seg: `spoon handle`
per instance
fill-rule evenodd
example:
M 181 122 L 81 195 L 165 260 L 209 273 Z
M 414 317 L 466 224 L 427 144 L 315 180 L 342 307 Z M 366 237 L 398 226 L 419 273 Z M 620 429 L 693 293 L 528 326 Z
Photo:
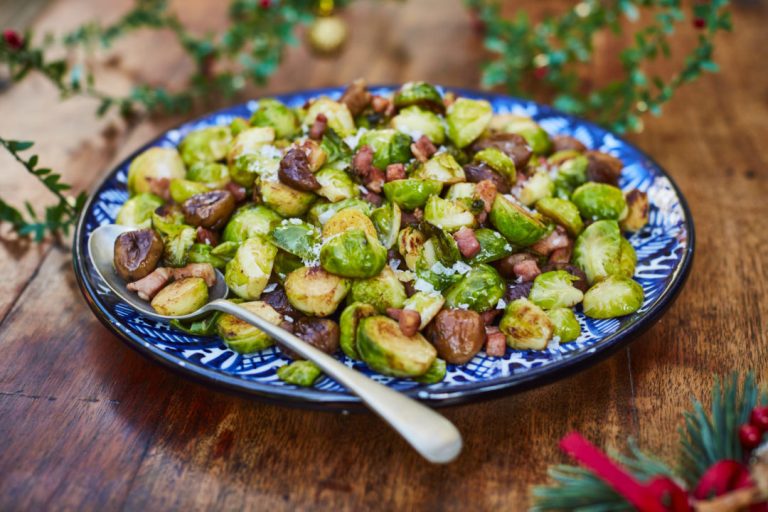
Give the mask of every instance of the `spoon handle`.
M 426 459 L 434 463 L 446 463 L 455 459 L 461 450 L 462 440 L 459 432 L 453 424 L 437 412 L 405 395 L 374 381 L 310 345 L 291 333 L 232 303 L 224 300 L 216 300 L 209 303 L 207 309 L 213 309 L 228 313 L 257 327 L 306 359 L 312 361 L 330 377 L 358 396 L 371 409 L 387 422 L 417 451 Z

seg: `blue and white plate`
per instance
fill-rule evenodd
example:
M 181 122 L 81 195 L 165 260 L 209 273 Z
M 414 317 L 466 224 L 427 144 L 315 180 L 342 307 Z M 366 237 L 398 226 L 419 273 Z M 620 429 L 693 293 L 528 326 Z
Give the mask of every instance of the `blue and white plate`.
M 670 177 L 646 154 L 599 126 L 530 101 L 474 91 L 451 89 L 459 95 L 488 100 L 496 113 L 517 113 L 534 117 L 549 133 L 573 135 L 588 147 L 613 154 L 625 163 L 620 186 L 625 189 L 637 188 L 648 193 L 651 207 L 649 224 L 629 239 L 638 255 L 636 278 L 645 290 L 645 302 L 639 311 L 627 317 L 607 320 L 589 319 L 578 313 L 583 332 L 578 340 L 542 351 L 507 351 L 504 357 L 488 357 L 482 352 L 464 366 L 449 365 L 445 381 L 425 386 L 409 380 L 385 377 L 371 371 L 361 362 L 344 357 L 345 363 L 398 390 L 434 405 L 445 405 L 476 400 L 544 384 L 592 364 L 622 346 L 652 325 L 671 304 L 684 283 L 691 266 L 694 246 L 694 230 L 691 214 L 681 193 Z M 354 408 L 360 401 L 330 378 L 323 377 L 310 389 L 298 388 L 277 379 L 276 369 L 287 362 L 274 347 L 246 357 L 231 351 L 218 338 L 191 336 L 139 314 L 113 294 L 97 275 L 88 258 L 87 238 L 96 227 L 113 222 L 120 206 L 127 198 L 126 175 L 129 163 L 136 154 L 152 146 L 173 147 L 189 132 L 203 127 L 228 124 L 236 117 L 249 117 L 259 103 L 251 101 L 191 121 L 167 132 L 149 143 L 112 170 L 94 191 L 78 224 L 74 245 L 74 262 L 79 284 L 90 306 L 102 322 L 130 346 L 152 359 L 195 379 L 234 391 L 281 403 L 323 408 Z M 290 106 L 301 106 L 309 99 L 319 95 L 340 96 L 341 88 L 302 91 L 277 97 Z M 394 87 L 377 87 L 375 93 L 390 93 Z

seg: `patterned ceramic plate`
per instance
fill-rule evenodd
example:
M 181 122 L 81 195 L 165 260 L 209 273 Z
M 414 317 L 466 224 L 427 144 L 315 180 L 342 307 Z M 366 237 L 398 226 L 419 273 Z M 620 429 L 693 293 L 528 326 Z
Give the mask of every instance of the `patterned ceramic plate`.
M 438 384 L 424 385 L 408 380 L 385 377 L 371 372 L 363 363 L 344 358 L 345 363 L 396 389 L 434 405 L 455 404 L 540 385 L 590 365 L 622 346 L 652 325 L 670 305 L 681 288 L 691 267 L 694 245 L 694 231 L 690 212 L 682 195 L 670 177 L 643 152 L 600 127 L 533 102 L 492 94 L 455 89 L 462 96 L 488 99 L 496 113 L 518 113 L 534 117 L 549 133 L 573 135 L 588 147 L 610 153 L 620 158 L 625 164 L 620 186 L 625 189 L 637 188 L 648 193 L 651 205 L 649 225 L 629 239 L 638 255 L 636 278 L 645 290 L 645 301 L 639 312 L 619 319 L 592 320 L 577 312 L 583 331 L 578 340 L 542 351 L 508 351 L 504 357 L 488 357 L 482 352 L 464 366 L 449 366 L 446 378 Z M 91 231 L 100 225 L 113 222 L 120 205 L 127 199 L 126 172 L 134 154 L 112 170 L 94 191 L 79 222 L 74 245 L 75 267 L 80 286 L 92 309 L 103 323 L 129 345 L 148 357 L 193 378 L 238 392 L 282 403 L 327 408 L 353 408 L 360 401 L 330 378 L 324 377 L 309 389 L 298 388 L 278 380 L 275 370 L 286 362 L 274 347 L 248 357 L 231 352 L 217 337 L 194 337 L 140 315 L 112 294 L 93 269 L 88 256 L 87 240 Z M 228 108 L 187 123 L 162 135 L 138 151 L 154 146 L 175 147 L 189 131 L 213 125 L 227 125 L 235 116 L 249 117 L 259 104 L 256 100 Z M 304 91 L 280 96 L 280 100 L 291 106 L 298 106 L 319 95 L 339 96 L 342 88 Z M 393 87 L 377 87 L 374 92 L 389 93 Z

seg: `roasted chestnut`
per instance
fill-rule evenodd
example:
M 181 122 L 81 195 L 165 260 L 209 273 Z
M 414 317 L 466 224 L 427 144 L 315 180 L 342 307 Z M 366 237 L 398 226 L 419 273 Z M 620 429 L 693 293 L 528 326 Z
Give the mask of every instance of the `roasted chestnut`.
M 485 339 L 485 325 L 480 314 L 474 311 L 458 309 L 445 309 L 440 311 L 430 324 L 427 331 L 428 338 L 435 347 L 439 357 L 452 364 L 464 364 L 473 358 L 482 349 Z
M 163 254 L 164 245 L 159 235 L 153 229 L 142 229 L 123 233 L 116 238 L 114 248 L 114 266 L 119 275 L 128 282 L 136 281 L 148 275 L 155 269 Z
M 216 230 L 224 226 L 229 219 L 235 208 L 236 204 L 235 198 L 229 191 L 223 190 L 216 190 L 192 196 L 181 205 L 185 220 L 188 224 L 209 229 Z
M 340 333 L 338 324 L 334 321 L 329 319 L 303 317 L 293 323 L 293 329 L 294 334 L 311 345 L 325 353 L 332 354 L 336 352 L 339 348 L 339 339 Z M 278 343 L 281 352 L 292 359 L 297 360 L 303 359 L 300 355 Z

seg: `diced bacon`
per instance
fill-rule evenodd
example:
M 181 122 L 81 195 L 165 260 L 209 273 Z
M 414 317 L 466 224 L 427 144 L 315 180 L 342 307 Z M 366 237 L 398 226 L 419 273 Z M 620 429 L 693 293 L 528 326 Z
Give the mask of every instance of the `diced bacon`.
M 231 193 L 234 197 L 236 202 L 240 203 L 244 202 L 247 196 L 245 188 L 233 182 L 229 182 L 224 188 Z
M 490 327 L 498 316 L 500 314 L 504 311 L 500 309 L 492 309 L 481 314 L 481 317 L 486 326 Z
M 162 198 L 166 201 L 170 199 L 170 193 L 169 189 L 170 181 L 168 178 L 158 178 L 146 177 L 149 187 L 149 191 L 153 194 L 158 196 Z
M 385 180 L 385 175 L 383 171 L 375 167 L 371 167 L 370 171 L 366 177 L 363 181 L 367 189 L 376 193 L 380 193 L 384 184 Z
M 171 279 L 171 273 L 170 269 L 163 267 L 158 267 L 152 272 L 140 280 L 127 284 L 127 290 L 136 292 L 141 299 L 148 301 L 152 299 L 166 284 Z
M 376 113 L 380 114 L 385 113 L 390 105 L 390 101 L 386 98 L 376 95 L 378 96 L 373 96 L 371 103 L 372 108 Z
M 351 114 L 354 116 L 360 115 L 371 102 L 372 98 L 371 94 L 367 89 L 367 85 L 365 79 L 358 79 L 353 81 L 345 91 L 339 101 L 347 106 Z
M 423 212 L 420 208 L 416 208 L 411 212 L 406 211 L 402 211 L 401 221 L 403 225 L 416 225 L 420 223 L 423 219 Z
M 484 212 L 490 212 L 492 206 L 497 193 L 497 188 L 493 181 L 489 180 L 482 180 L 476 184 L 475 192 L 479 199 L 483 201 L 484 205 Z
M 364 146 L 360 147 L 354 156 L 351 165 L 352 169 L 359 177 L 363 179 L 367 177 L 373 167 L 373 151 L 371 147 L 365 144 Z
M 368 202 L 377 207 L 381 206 L 383 203 L 383 198 L 381 195 L 374 192 L 369 191 L 363 195 L 363 199 Z
M 410 146 L 410 148 L 414 156 L 421 162 L 426 162 L 437 150 L 437 149 L 427 136 L 423 135 Z
M 513 268 L 515 275 L 522 279 L 522 282 L 532 282 L 541 272 L 536 261 L 532 259 L 527 259 L 515 264 Z
M 196 241 L 199 243 L 214 246 L 218 244 L 219 236 L 217 232 L 199 226 L 197 228 Z
M 572 244 L 567 247 L 559 248 L 554 250 L 550 255 L 549 260 L 550 263 L 569 263 L 571 259 L 572 253 Z
M 386 171 L 386 180 L 387 182 L 404 179 L 406 178 L 405 168 L 402 163 L 395 163 L 387 166 Z
M 531 246 L 531 249 L 540 254 L 544 255 L 548 255 L 555 250 L 570 247 L 571 242 L 562 226 L 557 226 L 557 228 L 548 235 Z
M 319 113 L 316 117 L 309 131 L 309 138 L 316 140 L 321 140 L 326 129 L 328 124 L 328 119 L 323 113 Z
M 471 258 L 480 252 L 481 248 L 479 242 L 476 237 L 473 229 L 465 227 L 463 227 L 452 235 L 456 241 L 460 252 L 466 258 Z
M 216 274 L 212 265 L 208 263 L 190 263 L 184 267 L 170 269 L 174 280 L 179 280 L 191 277 L 198 277 L 204 279 L 208 287 L 213 286 L 216 282 Z
M 493 332 L 486 335 L 486 344 L 485 351 L 488 356 L 495 357 L 504 357 L 506 350 L 506 339 L 504 334 L 500 332 Z
M 415 310 L 392 308 L 387 308 L 387 315 L 398 321 L 400 329 L 404 335 L 409 337 L 417 334 L 421 323 L 421 318 L 419 313 Z

